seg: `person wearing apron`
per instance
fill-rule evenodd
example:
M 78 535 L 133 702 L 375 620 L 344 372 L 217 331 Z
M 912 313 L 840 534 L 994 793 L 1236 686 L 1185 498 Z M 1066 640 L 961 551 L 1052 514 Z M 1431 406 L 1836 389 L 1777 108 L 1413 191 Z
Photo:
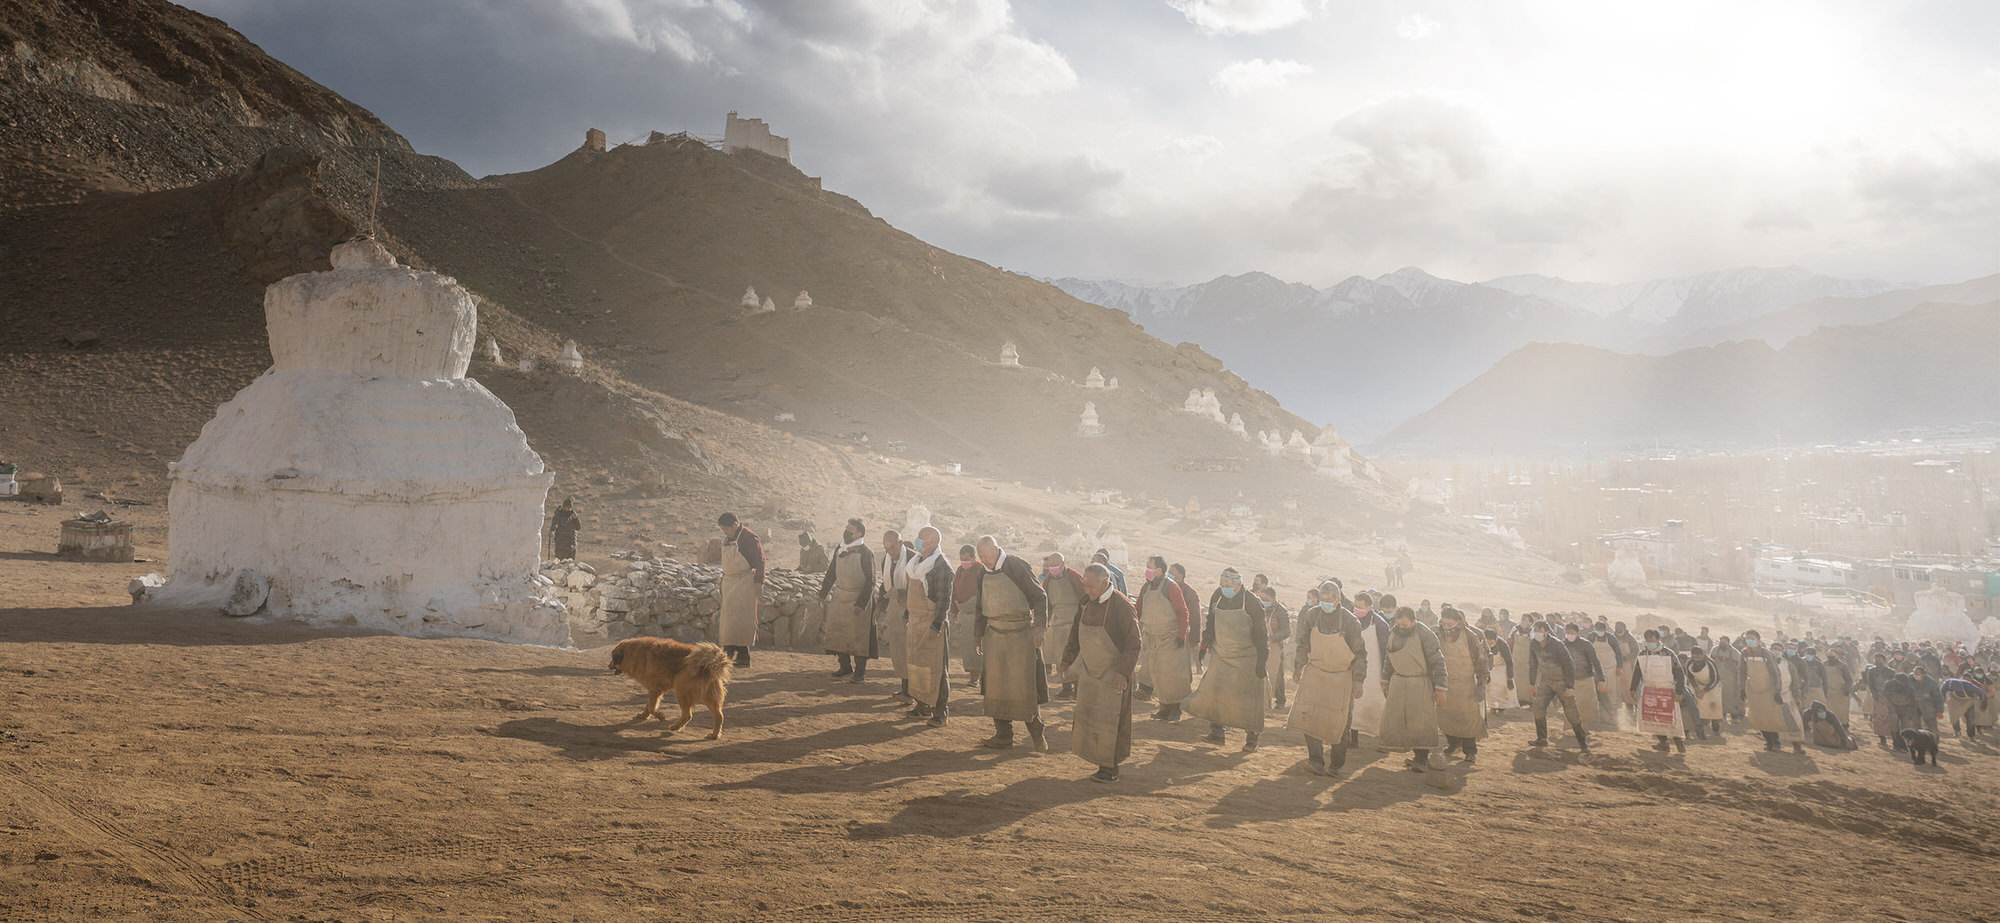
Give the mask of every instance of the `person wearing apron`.
M 949 697 L 948 615 L 952 599 L 954 571 L 940 549 L 941 535 L 937 529 L 927 526 L 918 533 L 906 571 L 909 591 L 907 599 L 906 649 L 909 689 L 915 703 L 906 717 L 927 718 L 931 727 L 942 727 L 946 722 Z
M 1665 753 L 1670 746 L 1685 754 L 1685 730 L 1680 704 L 1686 692 L 1687 682 L 1683 667 L 1675 653 L 1663 645 L 1659 631 L 1650 629 L 1645 632 L 1641 652 L 1632 664 L 1631 690 L 1638 702 L 1638 727 L 1640 732 L 1652 734 L 1658 739 L 1654 749 Z
M 1414 773 L 1428 772 L 1430 751 L 1436 744 L 1439 736 L 1438 711 L 1448 697 L 1448 674 L 1435 632 L 1418 622 L 1415 610 L 1403 606 L 1396 611 L 1384 659 L 1385 671 L 1381 685 L 1385 695 L 1385 710 L 1378 736 L 1378 748 L 1391 751 L 1410 750 L 1414 755 L 1404 763 Z
M 1722 671 L 1718 663 L 1698 648 L 1690 652 L 1689 659 L 1684 669 L 1688 685 L 1694 696 L 1695 708 L 1693 715 L 1697 736 L 1706 741 L 1709 732 L 1713 730 L 1718 740 L 1722 738 L 1721 725 L 1724 714 L 1722 687 Z
M 883 554 L 876 580 L 878 591 L 876 610 L 878 617 L 876 628 L 879 638 L 886 639 L 893 672 L 901 682 L 896 698 L 909 698 L 909 678 L 907 670 L 907 586 L 905 572 L 909 556 L 897 530 L 888 530 L 883 533 Z
M 1071 752 L 1098 767 L 1091 779 L 1104 784 L 1118 780 L 1118 765 L 1130 756 L 1132 674 L 1140 657 L 1140 629 L 1132 601 L 1112 585 L 1109 567 L 1093 562 L 1081 576 L 1085 596 L 1065 642 L 1059 662 L 1061 674 L 1075 677 L 1076 696 Z
M 1517 663 L 1524 657 L 1528 666 L 1526 687 L 1530 690 L 1532 712 L 1538 734 L 1530 747 L 1544 748 L 1549 744 L 1547 713 L 1550 705 L 1558 701 L 1584 755 L 1590 753 L 1588 738 L 1578 703 L 1579 696 L 1573 690 L 1574 684 L 1586 681 L 1585 674 L 1573 665 L 1568 646 L 1560 639 L 1552 636 L 1553 623 L 1536 621 L 1530 624 L 1530 640 L 1523 654 L 1517 651 Z
M 1171 722 L 1180 720 L 1183 702 L 1191 692 L 1191 652 L 1187 643 L 1190 621 L 1179 585 L 1168 575 L 1165 558 L 1155 555 L 1148 559 L 1135 608 L 1142 639 L 1142 662 L 1160 706 L 1151 719 Z
M 1086 598 L 1082 574 L 1066 565 L 1063 555 L 1055 551 L 1044 558 L 1041 581 L 1048 603 L 1049 620 L 1041 653 L 1043 663 L 1052 668 L 1061 662 L 1063 650 L 1072 632 L 1072 626 Z M 1074 682 L 1065 675 L 1056 697 L 1060 699 L 1070 699 L 1075 693 Z
M 725 652 L 732 655 L 734 667 L 747 668 L 750 663 L 749 649 L 755 642 L 758 626 L 758 608 L 765 577 L 765 562 L 759 537 L 746 527 L 741 526 L 733 513 L 724 512 L 717 521 L 723 535 L 722 570 L 718 639 Z
M 1369 676 L 1379 677 L 1384 673 L 1383 652 L 1389 631 L 1387 621 L 1381 616 L 1374 614 L 1372 602 L 1367 592 L 1355 597 L 1352 613 L 1362 626 L 1368 664 L 1366 672 Z M 1349 746 L 1359 746 L 1359 736 L 1364 733 L 1372 736 L 1378 734 L 1384 708 L 1384 697 L 1379 683 L 1367 683 L 1354 705 L 1348 731 Z
M 1599 662 L 1593 645 L 1581 635 L 1580 625 L 1573 622 L 1559 629 L 1563 632 L 1576 674 L 1576 681 L 1573 690 L 1585 728 L 1596 729 L 1600 721 L 1615 723 L 1615 716 L 1604 712 L 1599 706 L 1601 697 L 1608 689 L 1603 665 Z
M 1319 603 L 1300 612 L 1294 633 L 1296 638 L 1295 699 L 1286 726 L 1304 733 L 1310 771 L 1317 775 L 1331 775 L 1343 768 L 1349 745 L 1347 733 L 1353 705 L 1367 679 L 1368 660 L 1363 626 L 1343 604 L 1340 584 L 1329 580 L 1318 587 Z
M 1826 681 L 1826 690 L 1829 700 L 1825 703 L 1844 727 L 1850 727 L 1854 686 L 1854 676 L 1850 665 L 1853 661 L 1852 657 L 1842 655 L 1836 647 L 1827 651 L 1823 664 Z
M 1490 681 L 1490 654 L 1482 637 L 1475 631 L 1466 626 L 1464 612 L 1447 603 L 1439 612 L 1438 640 L 1447 676 L 1446 699 L 1438 714 L 1439 731 L 1446 737 L 1446 756 L 1457 750 L 1468 766 L 1475 761 L 1479 742 L 1487 733 L 1485 697 Z
M 1753 629 L 1742 634 L 1743 648 L 1739 673 L 1749 727 L 1763 735 L 1766 751 L 1780 751 L 1783 743 L 1790 743 L 1795 753 L 1804 754 L 1801 712 L 1794 703 L 1791 671 L 1782 653 L 1761 646 L 1761 633 Z
M 1587 635 L 1599 664 L 1609 680 L 1608 688 L 1599 697 L 1599 709 L 1606 722 L 1615 726 L 1620 707 L 1628 701 L 1627 689 L 1630 679 L 1630 657 L 1626 656 L 1607 625 L 1601 619 Z
M 1532 620 L 1530 615 L 1525 614 L 1507 640 L 1509 651 L 1513 658 L 1514 668 L 1516 672 L 1515 693 L 1514 701 L 1522 707 L 1530 707 L 1535 693 L 1531 684 L 1525 681 L 1529 662 L 1527 658 L 1530 653 L 1533 642 L 1532 633 Z
M 1268 644 L 1261 602 L 1244 590 L 1239 572 L 1230 567 L 1221 573 L 1220 586 L 1208 603 L 1209 616 L 1201 647 L 1208 665 L 1199 688 L 1185 703 L 1186 714 L 1210 721 L 1210 731 L 1202 740 L 1218 745 L 1226 742 L 1225 727 L 1241 728 L 1247 733 L 1243 752 L 1255 752 L 1264 723 L 1264 690 Z
M 974 614 L 981 570 L 974 546 L 966 543 L 959 550 L 959 561 L 954 576 L 951 608 L 949 612 L 947 646 L 958 652 L 967 678 L 968 689 L 983 686 L 983 660 L 973 639 Z
M 870 606 L 876 586 L 872 552 L 865 545 L 865 527 L 859 518 L 848 520 L 841 546 L 837 549 L 822 582 L 820 593 L 825 612 L 822 633 L 823 649 L 837 656 L 839 666 L 833 677 L 849 676 L 852 683 L 864 682 L 868 659 L 876 655 L 876 641 Z
M 1510 645 L 1501 639 L 1498 628 L 1486 628 L 1484 632 L 1485 646 L 1488 652 L 1489 679 L 1486 703 L 1494 717 L 1503 714 L 1508 705 L 1515 701 L 1515 666 Z
M 1046 596 L 1027 561 L 1006 553 L 992 536 L 981 536 L 976 551 L 980 569 L 975 609 L 974 638 L 984 657 L 984 715 L 994 721 L 995 735 L 980 745 L 994 750 L 1013 747 L 1013 721 L 1025 722 L 1035 751 L 1046 752 L 1047 746 L 1038 706 L 1048 701 L 1046 674 L 1040 662 L 1040 648 L 1047 621 Z

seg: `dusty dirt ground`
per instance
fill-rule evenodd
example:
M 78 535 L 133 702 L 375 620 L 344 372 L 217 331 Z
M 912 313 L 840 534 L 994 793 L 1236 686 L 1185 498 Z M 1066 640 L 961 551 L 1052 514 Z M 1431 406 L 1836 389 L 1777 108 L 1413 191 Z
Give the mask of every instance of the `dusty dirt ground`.
M 0 685 L 0 920 L 424 920 L 783 919 L 804 921 L 1454 919 L 1995 919 L 1994 868 L 2000 848 L 2000 750 L 1947 739 L 1940 768 L 1919 770 L 1886 749 L 1769 755 L 1740 733 L 1666 757 L 1634 733 L 1604 732 L 1598 756 L 1527 752 L 1531 728 L 1516 714 L 1494 726 L 1475 770 L 1454 769 L 1449 792 L 1401 770 L 1401 756 L 1358 750 L 1341 779 L 1307 776 L 1297 733 L 1273 729 L 1257 754 L 1201 744 L 1197 724 L 1137 721 L 1135 753 L 1115 786 L 1085 781 L 1091 768 L 1068 754 L 1068 704 L 1051 708 L 1051 754 L 982 751 L 974 745 L 991 731 L 968 694 L 946 729 L 900 719 L 892 681 L 830 682 L 827 656 L 763 652 L 732 686 L 725 739 L 710 743 L 705 712 L 672 740 L 658 723 L 631 724 L 642 700 L 635 685 L 606 671 L 606 652 L 328 632 L 121 606 L 123 576 L 150 566 L 61 563 L 33 550 L 60 513 L 0 503 Z M 165 552 L 142 539 L 141 557 Z

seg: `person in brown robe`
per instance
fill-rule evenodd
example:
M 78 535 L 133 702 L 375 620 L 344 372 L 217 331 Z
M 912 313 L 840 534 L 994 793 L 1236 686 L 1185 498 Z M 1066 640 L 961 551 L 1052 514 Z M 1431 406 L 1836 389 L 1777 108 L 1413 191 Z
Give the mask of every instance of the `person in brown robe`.
M 1073 719 L 1072 752 L 1099 766 L 1090 779 L 1103 783 L 1118 781 L 1118 765 L 1130 756 L 1132 736 L 1131 721 L 1132 675 L 1137 666 L 1141 645 L 1137 616 L 1131 600 L 1112 585 L 1108 567 L 1093 562 L 1083 573 L 1085 600 L 1069 633 L 1059 665 L 1064 676 L 1076 667 L 1077 703 Z
M 967 686 L 972 689 L 983 686 L 983 658 L 973 641 L 973 610 L 978 591 L 980 570 L 974 545 L 966 544 L 959 548 L 959 562 L 953 577 L 948 643 L 950 648 L 959 651 L 963 669 L 967 674 Z

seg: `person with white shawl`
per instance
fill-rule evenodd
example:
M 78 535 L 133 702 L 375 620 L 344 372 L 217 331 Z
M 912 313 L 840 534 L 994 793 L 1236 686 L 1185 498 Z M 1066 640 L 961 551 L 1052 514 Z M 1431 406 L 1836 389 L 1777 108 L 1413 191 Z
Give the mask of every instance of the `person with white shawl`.
M 906 650 L 909 690 L 916 702 L 906 717 L 927 718 L 931 727 L 942 727 L 946 723 L 950 690 L 949 683 L 948 615 L 951 608 L 954 570 L 941 551 L 941 533 L 935 527 L 925 526 L 918 533 L 905 572 L 910 592 L 907 597 Z

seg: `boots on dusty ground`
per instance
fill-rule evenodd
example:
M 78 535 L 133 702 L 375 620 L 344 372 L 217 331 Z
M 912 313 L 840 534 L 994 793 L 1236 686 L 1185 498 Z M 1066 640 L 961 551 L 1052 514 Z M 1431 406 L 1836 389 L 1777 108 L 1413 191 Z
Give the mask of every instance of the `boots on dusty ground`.
M 836 655 L 837 659 L 838 669 L 831 675 L 836 678 L 851 675 L 854 671 L 850 655 L 844 653 Z
M 1591 752 L 1586 730 L 1579 726 L 1575 726 L 1572 730 L 1578 742 L 1581 753 L 1588 755 Z
M 1536 737 L 1531 744 L 1532 747 L 1540 748 L 1548 746 L 1549 742 L 1548 738 L 1547 719 L 1535 719 L 1536 733 Z
M 856 684 L 865 682 L 867 665 L 870 658 L 857 656 L 853 658 L 854 665 L 849 682 Z
M 992 749 L 1010 749 L 1013 745 L 1013 731 L 1011 721 L 1004 719 L 993 719 L 995 730 L 995 734 L 980 744 L 981 747 Z
M 1038 721 L 1026 723 L 1031 742 L 1031 747 L 1034 752 L 1047 752 L 1048 746 L 1045 737 L 1045 723 Z

